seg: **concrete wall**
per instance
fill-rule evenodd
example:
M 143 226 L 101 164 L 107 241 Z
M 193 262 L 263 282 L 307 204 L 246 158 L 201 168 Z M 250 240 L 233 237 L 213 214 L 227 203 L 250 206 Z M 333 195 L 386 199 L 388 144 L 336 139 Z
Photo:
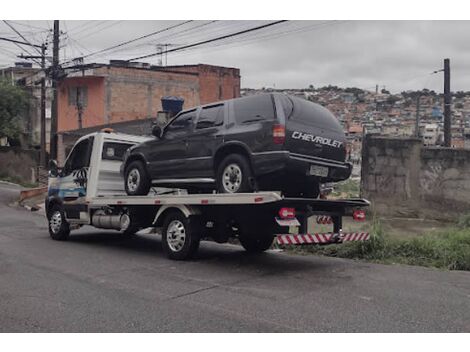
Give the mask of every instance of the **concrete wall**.
M 379 214 L 427 217 L 439 219 L 450 219 L 455 218 L 460 214 L 470 212 L 470 150 L 432 147 L 423 147 L 420 139 L 408 138 L 396 138 L 372 136 L 368 135 L 364 140 L 362 159 L 362 166 L 361 189 L 362 196 L 372 201 L 374 210 Z
M 25 150 L 15 147 L 0 147 L 0 177 L 10 177 L 15 180 L 19 180 L 23 182 L 35 182 L 36 174 L 36 169 L 39 159 L 39 153 L 35 150 Z

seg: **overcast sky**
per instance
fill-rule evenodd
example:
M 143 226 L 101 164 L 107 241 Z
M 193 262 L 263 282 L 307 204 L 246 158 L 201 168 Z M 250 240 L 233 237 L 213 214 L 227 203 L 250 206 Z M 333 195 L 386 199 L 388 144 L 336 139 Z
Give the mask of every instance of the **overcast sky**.
M 405 90 L 427 88 L 442 92 L 443 72 L 431 75 L 431 72 L 442 68 L 444 58 L 451 58 L 451 86 L 453 91 L 470 89 L 470 21 L 290 21 L 272 27 L 187 50 L 167 54 L 168 65 L 203 63 L 241 68 L 242 87 L 260 88 L 265 87 L 288 88 L 320 87 L 331 84 L 343 87 L 356 87 L 373 90 L 376 84 L 394 92 Z M 61 21 L 62 38 L 61 61 L 84 55 L 160 30 L 179 24 L 185 21 Z M 111 59 L 128 59 L 156 52 L 158 44 L 170 44 L 168 50 L 265 24 L 271 21 L 194 21 L 161 33 L 85 59 L 85 63 L 98 62 L 107 62 Z M 10 24 L 32 42 L 38 43 L 48 36 L 53 21 L 11 21 Z M 10 43 L 0 41 L 0 68 L 15 61 L 14 56 L 24 51 Z M 0 36 L 22 40 L 2 21 L 0 25 Z M 165 65 L 165 57 L 156 56 L 141 61 L 157 64 L 161 59 Z

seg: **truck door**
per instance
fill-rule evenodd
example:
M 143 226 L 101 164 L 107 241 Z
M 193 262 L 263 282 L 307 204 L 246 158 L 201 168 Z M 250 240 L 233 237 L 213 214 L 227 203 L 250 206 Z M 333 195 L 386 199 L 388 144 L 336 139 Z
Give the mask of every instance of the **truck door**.
M 60 172 L 57 181 L 57 196 L 62 200 L 67 219 L 80 219 L 80 212 L 86 212 L 85 198 L 87 193 L 87 185 L 90 161 L 93 143 L 93 137 L 90 137 L 81 141 L 75 145 L 68 157 L 63 168 Z

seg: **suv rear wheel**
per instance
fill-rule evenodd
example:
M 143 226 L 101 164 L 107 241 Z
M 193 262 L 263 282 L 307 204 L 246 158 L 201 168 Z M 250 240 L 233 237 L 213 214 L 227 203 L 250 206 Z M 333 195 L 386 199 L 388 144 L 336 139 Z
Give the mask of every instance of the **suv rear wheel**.
M 133 161 L 126 167 L 125 172 L 125 189 L 127 194 L 132 196 L 137 195 L 147 195 L 150 189 L 151 183 L 144 165 L 142 161 Z
M 218 167 L 217 174 L 217 187 L 219 193 L 244 193 L 253 191 L 252 178 L 252 173 L 250 165 L 247 158 L 239 154 L 230 154 L 224 158 Z

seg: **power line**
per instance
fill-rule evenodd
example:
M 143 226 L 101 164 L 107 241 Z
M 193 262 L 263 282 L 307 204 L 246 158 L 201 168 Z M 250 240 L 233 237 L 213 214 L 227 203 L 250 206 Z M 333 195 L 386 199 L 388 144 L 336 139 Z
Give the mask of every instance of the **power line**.
M 158 38 L 159 41 L 162 42 L 167 40 L 167 38 L 171 38 L 172 41 L 177 38 L 180 38 L 180 35 L 189 31 L 189 32 L 202 27 L 209 25 L 213 23 L 218 22 L 217 20 L 213 21 L 212 21 L 194 26 L 175 33 L 170 34 L 162 38 Z M 141 44 L 133 45 L 129 47 L 123 48 L 110 49 L 110 51 L 105 54 L 101 53 L 96 55 L 99 57 L 106 55 L 113 54 L 120 51 L 136 48 L 155 44 L 154 41 L 148 41 Z
M 255 35 L 254 37 L 250 37 L 246 36 L 237 41 L 224 41 L 220 43 L 206 47 L 204 48 L 207 50 L 212 50 L 217 49 L 223 46 L 230 46 L 230 48 L 238 47 L 251 44 L 254 42 L 261 40 L 269 40 L 274 38 L 276 39 L 294 33 L 298 33 L 308 31 L 321 29 L 331 25 L 335 25 L 340 24 L 347 21 L 326 21 L 318 24 L 305 26 L 304 27 L 291 29 L 284 31 L 279 31 L 266 34 Z M 192 50 L 196 50 L 200 48 L 194 48 L 190 49 L 187 49 L 177 54 L 184 55 L 192 52 Z
M 159 52 L 145 55 L 127 60 L 128 61 L 132 61 L 168 53 L 182 50 L 197 46 L 232 37 L 251 32 L 255 31 L 269 27 L 282 23 L 287 22 L 286 20 L 280 20 L 263 25 L 255 27 L 249 29 L 218 37 L 206 40 L 191 44 L 164 51 L 165 52 Z
M 136 41 L 147 38 L 166 31 L 182 26 L 188 23 L 192 22 L 192 20 L 190 20 L 159 30 L 155 31 L 151 33 L 141 36 L 137 38 L 133 39 L 114 45 L 110 47 L 93 52 L 84 56 L 83 58 L 86 58 L 103 52 L 118 48 Z
M 40 55 L 41 53 L 41 52 L 37 47 L 37 45 L 32 44 L 18 31 L 9 23 L 5 20 L 2 21 L 8 26 L 18 35 L 29 45 L 35 49 Z

